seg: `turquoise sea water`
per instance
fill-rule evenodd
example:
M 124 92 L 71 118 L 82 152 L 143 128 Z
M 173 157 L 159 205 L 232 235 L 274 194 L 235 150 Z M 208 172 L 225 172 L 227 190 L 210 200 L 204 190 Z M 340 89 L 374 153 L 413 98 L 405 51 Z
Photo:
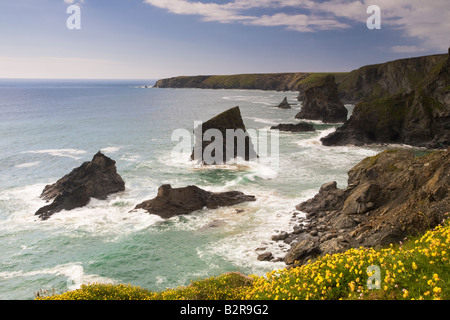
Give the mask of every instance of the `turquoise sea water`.
M 279 168 L 263 163 L 202 168 L 189 161 L 189 153 L 171 153 L 178 142 L 171 139 L 174 129 L 194 130 L 194 121 L 205 121 L 221 112 L 239 105 L 247 129 L 269 129 L 272 125 L 297 122 L 294 117 L 301 107 L 299 103 L 290 110 L 273 109 L 286 95 L 291 103 L 296 103 L 297 93 L 238 90 L 162 89 L 143 88 L 147 83 L 140 81 L 48 81 L 0 80 L 0 207 L 0 299 L 33 299 L 35 291 L 42 289 L 59 292 L 78 288 L 81 284 L 96 282 L 129 283 L 154 290 L 189 284 L 190 280 L 217 275 L 229 271 L 263 274 L 268 271 L 284 267 L 283 263 L 259 262 L 255 249 L 263 245 L 277 257 L 282 257 L 288 246 L 269 240 L 276 230 L 290 230 L 295 205 L 313 196 L 323 182 L 337 181 L 339 187 L 346 187 L 347 171 L 363 158 L 376 154 L 381 148 L 339 147 L 322 147 L 318 139 L 338 127 L 314 122 L 318 131 L 313 133 L 280 133 Z M 99 149 L 117 162 L 117 170 L 126 182 L 126 190 L 103 201 L 93 199 L 87 207 L 58 213 L 45 222 L 34 217 L 34 212 L 45 204 L 39 197 L 45 185 L 54 182 L 85 161 L 89 161 Z M 138 203 L 155 197 L 159 186 L 168 183 L 177 188 L 193 184 L 211 191 L 237 190 L 256 196 L 257 201 L 214 210 L 205 209 L 186 216 L 176 217 L 166 221 L 142 211 L 129 213 Z M 208 229 L 207 224 L 217 220 L 224 222 L 217 227 Z

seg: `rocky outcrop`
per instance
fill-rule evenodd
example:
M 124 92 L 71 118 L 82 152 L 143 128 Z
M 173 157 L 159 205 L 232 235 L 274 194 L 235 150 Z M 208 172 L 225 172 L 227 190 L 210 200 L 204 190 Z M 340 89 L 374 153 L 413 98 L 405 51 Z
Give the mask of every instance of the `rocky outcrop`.
M 134 210 L 143 209 L 147 211 L 151 214 L 157 215 L 165 219 L 180 215 L 185 215 L 204 208 L 215 209 L 220 207 L 229 206 L 245 202 L 256 200 L 254 196 L 244 194 L 238 191 L 234 191 L 219 193 L 209 192 L 195 186 L 190 186 L 182 188 L 173 188 L 169 185 L 163 185 L 158 190 L 157 198 L 152 199 L 144 202 L 136 206 Z
M 291 109 L 291 105 L 288 103 L 287 98 L 286 96 L 281 103 L 277 106 L 275 106 L 281 109 Z
M 435 65 L 419 85 L 412 92 L 398 94 L 388 97 L 360 103 L 356 106 L 350 119 L 333 133 L 321 140 L 325 146 L 353 144 L 357 145 L 377 143 L 395 143 L 432 148 L 446 148 L 450 143 L 450 59 Z
M 316 131 L 313 125 L 308 123 L 302 122 L 295 124 L 280 124 L 276 126 L 272 126 L 270 130 L 275 130 L 291 132 L 312 132 Z
M 450 151 L 437 151 L 424 155 L 412 150 L 389 150 L 364 160 L 349 171 L 348 188 L 338 189 L 336 182 L 325 183 L 316 196 L 298 205 L 297 210 L 306 213 L 306 219 L 298 218 L 298 223 L 292 232 L 282 238 L 292 243 L 284 259 L 287 264 L 304 263 L 308 260 L 324 254 L 331 254 L 344 251 L 350 248 L 383 246 L 401 241 L 406 237 L 415 236 L 439 224 L 450 209 L 449 187 L 450 183 Z
M 302 93 L 303 103 L 301 110 L 295 117 L 295 118 L 299 119 L 320 120 L 326 123 L 332 123 L 345 122 L 347 119 L 348 111 L 340 100 L 337 93 L 337 87 L 334 76 L 330 74 L 322 78 L 309 87 Z
M 53 200 L 52 203 L 39 209 L 35 214 L 42 219 L 47 219 L 52 215 L 63 210 L 70 210 L 87 205 L 92 197 L 101 200 L 105 200 L 108 195 L 125 190 L 125 183 L 116 170 L 115 161 L 107 157 L 100 152 L 93 157 L 92 161 L 83 163 L 80 167 L 76 168 L 70 173 L 59 180 L 54 184 L 45 186 L 40 198 L 48 202 Z
M 196 143 L 191 155 L 191 159 L 207 165 L 222 164 L 229 162 L 235 158 L 239 157 L 247 161 L 256 159 L 257 155 L 250 137 L 247 132 L 238 106 L 222 113 L 202 124 L 201 128 L 195 128 Z M 211 133 L 212 137 L 205 137 L 205 133 Z

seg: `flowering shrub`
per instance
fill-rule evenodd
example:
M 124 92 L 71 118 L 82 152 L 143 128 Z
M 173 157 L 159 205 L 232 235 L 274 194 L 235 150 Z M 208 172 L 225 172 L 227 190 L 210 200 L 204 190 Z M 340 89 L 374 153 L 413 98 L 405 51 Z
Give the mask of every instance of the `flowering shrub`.
M 326 255 L 299 267 L 272 271 L 263 276 L 254 275 L 247 277 L 237 273 L 230 273 L 194 282 L 190 286 L 171 289 L 156 293 L 127 285 L 107 285 L 97 284 L 85 286 L 78 290 L 48 297 L 39 297 L 39 299 L 81 299 L 86 300 L 109 299 L 134 299 L 139 300 L 148 299 L 167 300 L 184 299 L 197 300 L 215 299 L 223 300 L 228 299 L 263 300 L 292 299 L 304 300 L 313 299 L 438 299 L 450 299 L 450 265 L 449 261 L 450 243 L 450 225 L 447 220 L 433 230 L 429 231 L 419 239 L 406 241 L 380 250 L 369 248 L 351 249 L 343 253 Z M 367 285 L 367 267 L 377 265 L 381 273 L 379 283 L 374 283 L 381 289 L 369 289 Z
M 269 273 L 264 277 L 257 277 L 251 289 L 246 294 L 245 299 L 448 299 L 450 295 L 450 265 L 449 261 L 450 233 L 450 226 L 448 222 L 430 231 L 417 240 L 412 240 L 406 243 L 379 250 L 368 248 L 351 249 L 343 253 L 331 255 L 326 255 L 314 262 L 296 268 L 274 271 Z M 372 265 L 379 266 L 381 273 L 379 290 L 374 289 L 370 290 L 367 285 L 367 280 L 369 276 L 366 272 L 367 268 Z

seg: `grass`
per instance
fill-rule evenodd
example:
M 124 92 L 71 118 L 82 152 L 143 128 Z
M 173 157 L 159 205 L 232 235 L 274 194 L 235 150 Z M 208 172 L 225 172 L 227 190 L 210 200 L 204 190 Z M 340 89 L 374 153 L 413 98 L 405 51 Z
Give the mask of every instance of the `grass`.
M 343 253 L 323 256 L 314 261 L 298 267 L 273 271 L 263 276 L 252 275 L 248 277 L 238 273 L 231 273 L 192 282 L 189 286 L 180 287 L 159 292 L 153 292 L 129 285 L 108 285 L 100 284 L 84 285 L 78 290 L 67 292 L 60 295 L 37 296 L 36 299 L 70 300 L 268 300 L 288 299 L 293 300 L 335 300 L 339 299 L 360 300 L 409 300 L 450 299 L 450 265 L 449 261 L 450 243 L 450 224 L 448 219 L 436 228 L 425 233 L 422 237 L 410 239 L 404 243 L 394 244 L 382 249 L 365 248 L 351 249 Z M 367 273 L 368 266 L 378 266 L 380 274 Z M 368 279 L 374 285 L 380 289 L 368 289 Z

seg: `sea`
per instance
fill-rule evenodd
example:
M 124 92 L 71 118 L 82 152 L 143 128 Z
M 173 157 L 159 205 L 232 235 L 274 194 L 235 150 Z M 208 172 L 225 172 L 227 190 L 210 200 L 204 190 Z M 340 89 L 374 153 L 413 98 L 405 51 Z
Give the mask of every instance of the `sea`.
M 283 262 L 257 261 L 258 254 L 270 250 L 276 259 L 283 257 L 289 245 L 271 240 L 271 236 L 281 231 L 291 231 L 294 223 L 295 206 L 315 195 L 323 183 L 335 180 L 341 189 L 347 186 L 348 170 L 366 157 L 376 155 L 384 146 L 362 147 L 323 147 L 319 140 L 343 124 L 326 124 L 314 120 L 315 132 L 299 133 L 280 132 L 277 136 L 270 131 L 271 126 L 283 123 L 296 123 L 295 115 L 301 108 L 297 92 L 284 92 L 249 90 L 171 89 L 152 88 L 153 80 L 0 80 L 0 300 L 33 300 L 37 291 L 60 293 L 91 283 L 129 284 L 156 291 L 187 285 L 192 281 L 234 271 L 243 273 L 263 275 L 267 272 L 286 267 Z M 207 120 L 222 112 L 238 105 L 246 127 L 278 143 L 270 146 L 266 163 L 263 157 L 252 163 L 234 163 L 217 166 L 203 166 L 190 160 L 190 151 L 177 134 L 193 132 L 196 123 Z M 126 190 L 102 200 L 92 199 L 86 207 L 57 213 L 44 222 L 34 215 L 38 209 L 47 204 L 39 198 L 42 190 L 93 157 L 99 150 L 115 161 L 118 172 L 125 181 Z M 217 209 L 203 209 L 191 214 L 165 220 L 142 210 L 132 211 L 137 204 L 155 197 L 162 184 L 170 184 L 175 188 L 193 185 L 214 192 L 237 190 L 256 197 L 256 201 Z M 275 108 L 285 97 L 294 105 L 288 110 Z M 355 106 L 347 105 L 350 114 Z

